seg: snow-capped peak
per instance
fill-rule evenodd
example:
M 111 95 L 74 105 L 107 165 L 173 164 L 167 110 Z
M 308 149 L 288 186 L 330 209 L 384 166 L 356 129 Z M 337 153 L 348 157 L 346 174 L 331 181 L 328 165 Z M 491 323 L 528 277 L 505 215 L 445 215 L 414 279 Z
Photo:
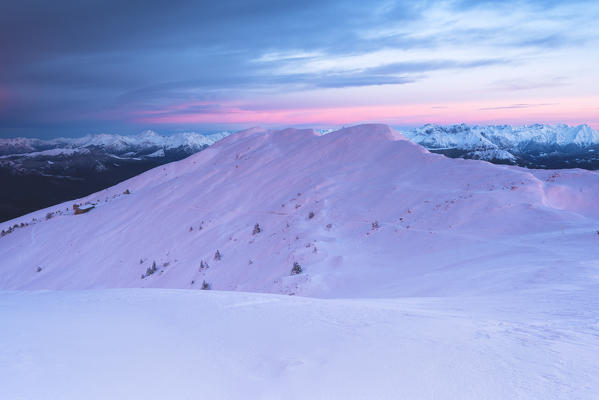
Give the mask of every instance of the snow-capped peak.
M 428 124 L 420 128 L 403 132 L 408 138 L 428 148 L 435 149 L 457 148 L 464 149 L 496 149 L 504 147 L 516 147 L 532 144 L 565 146 L 572 144 L 580 146 L 599 145 L 599 131 L 593 129 L 586 125 L 570 126 L 562 124 L 552 125 L 537 124 L 520 126 L 498 125 L 481 126 L 477 125 L 470 126 L 465 124 L 446 126 Z
M 20 154 L 57 148 L 79 148 L 98 147 L 117 154 L 135 149 L 140 150 L 146 148 L 153 151 L 159 148 L 169 150 L 186 147 L 194 151 L 200 150 L 229 135 L 227 131 L 206 135 L 194 132 L 184 132 L 171 135 L 161 135 L 151 130 L 147 130 L 135 135 L 128 136 L 108 133 L 104 133 L 89 135 L 77 138 L 59 138 L 48 140 L 25 138 L 0 139 L 0 155 Z

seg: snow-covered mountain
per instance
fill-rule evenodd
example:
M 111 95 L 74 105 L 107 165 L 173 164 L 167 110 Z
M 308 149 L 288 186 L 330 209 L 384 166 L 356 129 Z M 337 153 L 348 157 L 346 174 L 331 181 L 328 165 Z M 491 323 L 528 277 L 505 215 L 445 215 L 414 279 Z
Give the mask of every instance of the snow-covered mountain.
M 384 125 L 363 125 L 321 135 L 312 130 L 247 130 L 232 135 L 183 160 L 158 167 L 93 195 L 38 211 L 0 225 L 0 290 L 0 314 L 0 321 L 8 321 L 0 331 L 0 398 L 176 398 L 279 399 L 334 398 L 353 399 L 416 398 L 420 399 L 595 398 L 599 388 L 596 360 L 599 356 L 599 207 L 599 173 L 585 170 L 533 170 L 472 160 L 453 159 L 432 153 Z
M 209 135 L 204 135 L 192 132 L 175 134 L 170 136 L 162 136 L 153 131 L 146 131 L 137 135 L 125 136 L 114 134 L 103 134 L 89 135 L 78 138 L 61 138 L 49 140 L 22 138 L 0 139 L 0 168 L 4 168 L 13 175 L 44 175 L 69 176 L 68 169 L 74 164 L 86 164 L 86 159 L 82 155 L 87 157 L 87 164 L 94 169 L 102 171 L 113 165 L 115 160 L 141 161 L 145 158 L 166 158 L 165 163 L 183 158 L 201 150 L 230 134 L 229 132 L 222 132 Z M 78 156 L 77 160 L 73 160 L 73 156 Z
M 153 131 L 149 130 L 136 135 L 101 134 L 89 135 L 77 138 L 61 138 L 46 140 L 31 138 L 16 138 L 0 139 L 0 155 L 5 156 L 37 152 L 50 149 L 69 149 L 94 147 L 117 154 L 132 152 L 143 155 L 146 151 L 158 149 L 171 150 L 188 149 L 195 152 L 229 135 L 231 132 L 223 132 L 207 135 L 191 132 L 177 133 L 169 136 L 161 135 Z
M 25 138 L 7 139 L 0 139 L 0 185 L 11 190 L 4 190 L 0 195 L 0 221 L 10 219 L 28 212 L 103 189 L 147 170 L 163 164 L 181 159 L 201 150 L 227 136 L 230 132 L 223 132 L 209 135 L 203 135 L 196 133 L 181 133 L 170 136 L 162 136 L 150 130 L 134 136 L 126 136 L 111 134 L 88 135 L 80 138 L 64 138 L 45 140 Z
M 363 294 L 390 295 L 417 293 L 435 281 L 426 279 L 416 286 L 411 283 L 431 274 L 455 274 L 466 257 L 504 250 L 501 263 L 511 264 L 522 243 L 535 235 L 592 225 L 587 230 L 592 240 L 599 211 L 595 205 L 599 189 L 598 174 L 588 171 L 528 170 L 432 154 L 385 125 L 365 125 L 322 135 L 310 130 L 286 130 L 274 132 L 256 129 L 239 132 L 184 160 L 165 165 L 80 200 L 68 202 L 1 225 L 5 231 L 12 225 L 30 224 L 3 237 L 0 258 L 8 264 L 0 278 L 0 288 L 166 287 L 195 288 L 205 280 L 216 289 L 259 291 L 323 296 Z M 482 275 L 476 274 L 435 289 L 441 293 L 463 290 L 476 293 L 483 286 L 474 282 Z M 83 215 L 73 215 L 73 204 L 93 204 L 96 208 Z M 18 248 L 33 239 L 37 245 L 25 254 L 19 254 Z M 289 276 L 294 262 L 301 264 L 304 274 Z M 30 266 L 39 266 L 44 273 L 36 273 Z M 52 236 L 56 230 L 63 232 L 59 239 Z M 539 259 L 544 259 L 542 245 L 538 250 Z M 146 274 L 155 262 L 157 270 Z M 256 223 L 261 232 L 253 233 Z
M 526 126 L 515 127 L 507 125 L 492 126 L 471 126 L 462 124 L 450 126 L 426 125 L 421 128 L 403 132 L 405 136 L 432 151 L 455 157 L 486 160 L 491 162 L 515 164 L 533 168 L 572 168 L 599 169 L 599 132 L 586 125 L 575 126 L 538 124 Z

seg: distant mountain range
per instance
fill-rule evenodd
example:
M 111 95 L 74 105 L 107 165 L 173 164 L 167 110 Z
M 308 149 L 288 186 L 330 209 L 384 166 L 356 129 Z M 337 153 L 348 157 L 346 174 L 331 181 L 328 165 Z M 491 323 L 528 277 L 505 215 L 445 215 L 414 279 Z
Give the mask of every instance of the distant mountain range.
M 147 156 L 159 148 L 165 151 L 175 151 L 196 152 L 230 134 L 229 132 L 224 132 L 207 135 L 191 132 L 180 133 L 169 136 L 160 135 L 154 131 L 148 130 L 137 135 L 129 136 L 114 134 L 104 134 L 88 135 L 78 138 L 61 138 L 46 140 L 31 138 L 18 138 L 0 139 L 0 156 L 12 156 L 27 154 L 31 156 L 70 154 L 73 150 L 90 149 L 96 149 L 108 154 L 118 155 L 130 158 Z M 50 150 L 55 150 L 49 153 L 38 154 Z M 57 149 L 64 149 L 63 153 Z
M 573 126 L 561 125 L 547 125 L 539 124 L 517 127 L 507 125 L 485 126 L 472 126 L 461 124 L 449 126 L 429 125 L 409 131 L 402 132 L 406 137 L 433 152 L 440 153 L 453 158 L 462 158 L 486 160 L 494 163 L 518 165 L 530 168 L 568 168 L 599 169 L 599 132 L 586 125 Z
M 182 159 L 203 149 L 230 134 L 225 132 L 208 135 L 196 133 L 181 133 L 168 136 L 162 136 L 150 130 L 134 136 L 125 136 L 113 134 L 90 135 L 79 138 L 62 138 L 50 140 L 23 138 L 0 139 L 0 182 L 2 189 L 0 196 L 0 221 L 4 221 L 35 210 L 101 190 L 157 166 Z

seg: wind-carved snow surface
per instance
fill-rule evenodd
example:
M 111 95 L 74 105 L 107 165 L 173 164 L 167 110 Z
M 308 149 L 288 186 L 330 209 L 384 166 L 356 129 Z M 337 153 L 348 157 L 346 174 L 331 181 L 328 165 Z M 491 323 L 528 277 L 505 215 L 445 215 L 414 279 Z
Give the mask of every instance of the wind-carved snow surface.
M 311 130 L 266 131 L 258 128 L 239 132 L 186 159 L 157 168 L 87 198 L 52 207 L 0 225 L 8 233 L 0 238 L 0 288 L 20 291 L 0 291 L 0 320 L 9 322 L 0 332 L 0 398 L 206 398 L 483 399 L 595 399 L 599 394 L 599 324 L 599 174 L 583 170 L 533 170 L 433 155 L 385 125 L 363 125 L 321 135 Z M 96 205 L 85 213 L 73 216 L 72 203 Z M 291 274 L 294 263 L 301 265 L 301 274 Z M 32 289 L 52 289 L 61 291 L 28 292 Z M 205 281 L 213 291 L 199 290 Z

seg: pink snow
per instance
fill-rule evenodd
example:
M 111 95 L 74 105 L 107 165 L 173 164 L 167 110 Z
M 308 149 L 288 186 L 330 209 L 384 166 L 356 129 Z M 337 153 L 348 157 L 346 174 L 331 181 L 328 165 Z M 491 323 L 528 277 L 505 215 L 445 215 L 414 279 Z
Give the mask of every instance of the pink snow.
M 204 398 L 223 399 L 597 399 L 599 392 L 599 289 L 599 174 L 582 170 L 532 170 L 471 160 L 451 159 L 427 151 L 384 125 L 361 125 L 320 136 L 310 129 L 273 131 L 255 128 L 231 135 L 187 159 L 156 168 L 106 190 L 0 224 L 5 233 L 0 239 L 0 376 L 0 399 Z M 73 203 L 92 210 L 73 216 Z M 300 263 L 303 272 L 291 275 L 293 263 Z M 199 290 L 205 280 L 215 291 Z
M 574 246 L 581 249 L 572 262 L 582 262 L 597 251 L 599 180 L 596 172 L 577 170 L 546 171 L 495 165 L 480 161 L 453 159 L 430 153 L 385 125 L 360 125 L 321 136 L 311 129 L 272 131 L 256 128 L 230 135 L 208 149 L 179 162 L 161 166 L 104 191 L 1 224 L 0 229 L 36 218 L 42 221 L 16 230 L 0 239 L 1 289 L 64 289 L 134 287 L 198 288 L 198 282 L 209 281 L 214 289 L 283 293 L 324 297 L 385 296 L 409 295 L 418 293 L 485 292 L 490 284 L 494 290 L 508 290 L 527 281 L 556 261 L 546 253 L 567 252 Z M 83 215 L 71 216 L 73 203 L 96 203 L 95 209 Z M 493 284 L 498 273 L 515 275 L 507 289 Z M 160 268 L 156 275 L 139 278 L 154 261 Z M 305 273 L 290 277 L 289 272 L 294 262 L 300 263 Z M 54 211 L 64 213 L 46 221 L 46 213 Z M 251 235 L 256 222 L 263 228 L 259 235 Z M 213 260 L 216 249 L 224 255 L 221 261 Z M 200 270 L 202 261 L 211 266 Z M 44 271 L 34 274 L 37 265 Z

